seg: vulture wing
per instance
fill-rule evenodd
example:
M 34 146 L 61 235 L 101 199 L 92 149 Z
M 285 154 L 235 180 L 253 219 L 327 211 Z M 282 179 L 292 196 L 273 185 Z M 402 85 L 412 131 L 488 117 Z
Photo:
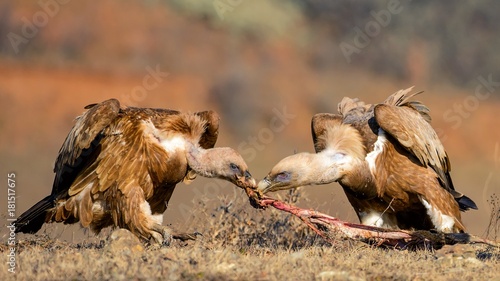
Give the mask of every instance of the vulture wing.
M 415 103 L 411 104 L 398 102 L 395 105 L 385 104 L 376 105 L 374 111 L 375 118 L 380 127 L 394 138 L 407 150 L 425 167 L 431 167 L 436 173 L 443 187 L 455 197 L 459 204 L 461 209 L 465 210 L 469 208 L 477 208 L 473 201 L 455 190 L 449 173 L 451 169 L 449 160 L 443 146 L 434 130 L 430 125 L 429 121 L 422 112 L 416 108 L 424 106 L 419 103 Z
M 189 119 L 189 115 L 181 114 L 177 111 L 127 108 L 123 110 L 119 117 L 121 122 L 114 122 L 102 130 L 103 137 L 99 144 L 100 151 L 94 161 L 81 170 L 68 192 L 70 196 L 81 198 L 79 203 L 78 214 L 82 226 L 87 227 L 92 221 L 92 198 L 99 196 L 113 196 L 112 204 L 122 204 L 117 206 L 111 206 L 112 212 L 121 212 L 112 214 L 115 225 L 129 224 L 136 212 L 131 211 L 140 207 L 144 200 L 149 200 L 156 194 L 164 192 L 161 198 L 169 199 L 175 185 L 160 186 L 165 183 L 176 183 L 186 176 L 187 171 L 178 166 L 176 160 L 177 149 L 181 148 L 182 144 L 179 139 L 191 139 L 191 135 L 197 142 L 202 131 L 204 122 L 197 117 Z M 65 205 L 66 211 L 75 212 L 70 199 Z M 156 203 L 163 204 L 162 210 L 166 209 L 165 200 L 155 202 L 151 208 L 156 210 Z M 158 130 L 165 132 L 160 144 Z M 120 200 L 121 196 L 128 200 Z M 63 212 L 62 216 L 68 216 Z
M 425 105 L 418 101 L 410 101 L 411 98 L 424 92 L 423 91 L 417 92 L 412 93 L 413 87 L 411 87 L 406 89 L 398 91 L 387 98 L 383 103 L 386 104 L 396 106 L 407 106 L 414 109 L 419 112 L 422 117 L 428 122 L 431 123 L 430 111 Z
M 61 148 L 54 167 L 55 177 L 51 194 L 40 201 L 18 217 L 16 223 L 16 232 L 34 233 L 40 229 L 45 221 L 47 211 L 55 206 L 57 199 L 67 196 L 70 187 L 82 170 L 92 164 L 100 153 L 100 142 L 102 138 L 102 132 L 118 115 L 120 111 L 120 105 L 118 101 L 114 99 L 110 99 L 99 104 L 94 104 L 84 107 L 89 110 L 77 118 L 75 124 L 68 135 Z
M 436 133 L 429 123 L 424 120 L 418 112 L 408 107 L 400 107 L 383 104 L 378 104 L 375 108 L 374 114 L 377 122 L 383 130 L 387 132 L 394 137 L 397 141 L 417 158 L 423 166 L 431 166 L 438 174 L 450 172 L 450 164 L 444 148 L 439 139 Z
M 335 123 L 341 123 L 343 119 L 341 115 L 336 114 L 324 113 L 318 113 L 313 116 L 311 123 L 311 131 L 316 154 L 322 151 L 329 145 L 325 142 L 326 138 L 322 137 L 325 133 L 330 124 Z
M 111 99 L 98 104 L 92 104 L 85 107 L 88 111 L 76 118 L 76 122 L 66 138 L 60 150 L 55 164 L 54 171 L 56 174 L 53 186 L 52 195 L 57 195 L 68 190 L 74 180 L 81 170 L 95 160 L 100 150 L 99 143 L 103 136 L 102 132 L 118 115 L 120 111 L 120 105 L 118 100 Z

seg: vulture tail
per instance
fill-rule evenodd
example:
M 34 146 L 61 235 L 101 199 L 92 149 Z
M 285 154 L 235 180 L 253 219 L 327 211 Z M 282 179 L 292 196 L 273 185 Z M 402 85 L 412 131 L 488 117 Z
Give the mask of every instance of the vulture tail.
M 16 223 L 16 228 L 15 232 L 30 233 L 35 233 L 41 228 L 45 221 L 47 211 L 55 206 L 56 201 L 54 196 L 49 195 L 37 203 L 17 218 Z
M 466 211 L 470 209 L 474 209 L 477 210 L 478 208 L 474 201 L 468 197 L 464 195 L 460 196 L 462 197 L 456 198 L 454 199 L 458 202 L 460 211 Z

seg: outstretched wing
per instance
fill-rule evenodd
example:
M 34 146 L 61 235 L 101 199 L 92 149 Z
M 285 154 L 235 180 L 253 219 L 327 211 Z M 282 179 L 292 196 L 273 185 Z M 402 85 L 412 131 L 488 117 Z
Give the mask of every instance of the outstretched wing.
M 336 123 L 342 123 L 342 116 L 337 114 L 323 113 L 319 113 L 314 115 L 311 121 L 311 130 L 314 146 L 316 153 L 323 151 L 328 145 L 326 142 L 326 138 L 322 137 L 326 132 L 327 127 L 329 127 L 329 124 Z
M 118 100 L 114 99 L 110 99 L 100 103 L 86 106 L 87 112 L 76 118 L 76 122 L 69 133 L 60 149 L 54 168 L 54 172 L 56 173 L 52 191 L 52 196 L 58 196 L 67 192 L 73 182 L 82 169 L 91 164 L 96 158 L 99 153 L 100 148 L 99 143 L 102 137 L 102 132 L 118 115 L 120 111 L 120 105 Z
M 376 121 L 382 129 L 393 137 L 425 167 L 431 167 L 436 173 L 443 187 L 455 197 L 459 203 L 461 209 L 477 208 L 471 200 L 455 190 L 449 173 L 451 169 L 450 163 L 446 152 L 436 133 L 429 123 L 427 118 L 417 109 L 413 106 L 406 103 L 394 103 L 397 105 L 382 104 L 376 105 L 374 111 Z M 462 205 L 460 199 L 463 198 Z

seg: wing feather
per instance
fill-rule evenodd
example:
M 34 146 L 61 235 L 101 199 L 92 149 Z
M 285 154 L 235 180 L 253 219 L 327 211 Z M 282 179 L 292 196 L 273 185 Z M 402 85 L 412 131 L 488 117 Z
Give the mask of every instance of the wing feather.
M 179 157 L 179 153 L 166 150 L 160 144 L 155 134 L 160 133 L 154 130 L 160 129 L 162 133 L 162 138 L 174 138 L 179 137 L 184 138 L 188 141 L 198 141 L 205 124 L 199 117 L 192 118 L 190 114 L 181 114 L 175 111 L 164 111 L 138 112 L 134 108 L 129 117 L 123 117 L 120 121 L 104 131 L 106 137 L 101 141 L 102 151 L 97 160 L 98 164 L 94 171 L 98 178 L 99 192 L 105 192 L 111 187 L 115 186 L 125 195 L 130 192 L 128 183 L 132 182 L 141 187 L 147 200 L 154 194 L 154 189 L 166 182 L 173 183 L 182 180 L 186 173 L 182 167 L 173 166 L 176 161 L 173 157 Z
M 86 193 L 84 193 L 78 209 L 79 213 L 79 218 L 82 226 L 84 227 L 88 227 L 92 221 L 93 217 L 93 213 L 92 209 L 93 203 L 91 196 L 90 191 L 83 191 Z
M 447 175 L 451 169 L 447 154 L 435 131 L 431 126 L 419 112 L 412 108 L 407 106 L 397 106 L 385 104 L 380 104 L 375 107 L 374 113 L 377 122 L 381 128 L 393 137 L 405 148 L 418 159 L 421 164 L 426 167 L 429 166 L 438 174 L 439 178 L 444 184 L 446 189 L 450 190 L 454 190 L 453 186 L 450 179 Z
M 144 132 L 136 121 L 127 118 L 121 120 L 117 127 L 108 129 L 120 133 L 112 137 L 107 137 L 102 140 L 102 151 L 96 161 L 98 164 L 92 172 L 95 173 L 98 179 L 99 192 L 106 192 L 110 187 L 117 186 L 126 195 L 126 182 L 133 182 L 140 183 L 146 195 L 152 193 L 153 187 L 153 183 L 149 175 L 148 167 L 152 166 L 156 168 L 163 163 L 155 159 L 163 159 L 163 162 L 167 162 L 168 155 L 156 156 L 154 149 L 148 143 Z M 156 153 L 165 153 L 159 149 Z M 112 132 L 105 132 L 109 135 Z
M 422 92 L 410 93 L 412 88 L 399 91 L 389 97 L 384 104 L 380 104 L 375 107 L 374 113 L 377 122 L 383 130 L 387 132 L 392 136 L 405 148 L 420 161 L 423 166 L 430 166 L 436 173 L 441 184 L 458 202 L 460 210 L 477 209 L 476 205 L 470 198 L 455 190 L 450 176 L 451 166 L 448 156 L 436 133 L 430 124 L 431 119 L 428 107 L 417 101 L 409 101 L 410 98 Z
M 120 103 L 115 99 L 111 99 L 100 103 L 86 106 L 87 111 L 76 119 L 76 123 L 72 128 L 65 140 L 59 152 L 54 168 L 54 172 L 56 173 L 52 191 L 52 195 L 58 196 L 68 190 L 79 173 L 95 160 L 100 151 L 101 132 L 118 116 L 120 109 Z
M 220 118 L 218 114 L 214 111 L 207 111 L 197 112 L 196 115 L 206 122 L 205 129 L 200 139 L 199 143 L 202 148 L 207 149 L 214 147 L 218 137 L 219 131 L 219 124 Z
M 431 118 L 429 109 L 425 105 L 418 101 L 412 101 L 409 99 L 424 92 L 422 91 L 416 92 L 412 92 L 413 87 L 411 87 L 406 89 L 397 91 L 386 99 L 383 103 L 388 105 L 397 106 L 407 106 L 415 110 L 429 123 L 431 122 Z
M 217 140 L 219 131 L 218 132 L 220 118 L 218 114 L 214 111 L 208 110 L 210 111 L 205 111 L 194 113 L 206 122 L 205 129 L 199 141 L 200 146 L 205 149 L 209 149 L 214 147 Z M 190 184 L 196 178 L 196 174 L 193 170 L 189 169 L 189 170 L 184 178 L 183 182 L 186 184 Z
M 91 185 L 97 181 L 97 176 L 94 171 L 96 166 L 97 166 L 97 162 L 94 162 L 80 173 L 75 180 L 71 186 L 68 191 L 68 196 L 73 196 L 79 193 L 86 187 L 89 185 Z M 91 192 L 94 194 L 98 191 L 98 185 L 94 185 Z
M 338 111 L 341 115 L 345 116 L 347 113 L 353 109 L 358 108 L 365 108 L 365 106 L 367 106 L 364 102 L 359 100 L 358 98 L 354 98 L 354 99 L 348 97 L 344 97 L 338 105 Z
M 338 124 L 342 122 L 342 116 L 337 114 L 323 113 L 319 113 L 314 115 L 311 121 L 311 131 L 314 145 L 316 153 L 323 151 L 328 145 L 324 136 L 326 132 L 327 127 L 329 127 L 333 122 Z

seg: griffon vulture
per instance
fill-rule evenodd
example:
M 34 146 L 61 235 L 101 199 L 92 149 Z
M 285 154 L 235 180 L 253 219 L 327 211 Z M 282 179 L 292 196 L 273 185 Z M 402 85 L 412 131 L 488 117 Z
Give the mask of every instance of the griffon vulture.
M 357 99 L 344 98 L 339 105 L 339 114 L 316 114 L 312 119 L 312 134 L 316 154 L 300 153 L 287 157 L 280 161 L 258 185 L 258 190 L 264 193 L 307 185 L 326 184 L 337 181 L 343 188 L 348 199 L 362 224 L 397 229 L 414 229 L 427 230 L 434 229 L 444 232 L 463 232 L 465 229 L 461 219 L 460 211 L 478 208 L 471 199 L 455 190 L 450 175 L 450 162 L 442 144 L 430 123 L 429 108 L 417 101 L 409 101 L 416 93 L 411 93 L 411 88 L 396 92 L 380 104 L 373 105 L 365 104 Z
M 87 106 L 87 111 L 77 118 L 75 124 L 69 133 L 60 150 L 54 167 L 55 177 L 51 194 L 36 204 L 17 219 L 16 232 L 33 233 L 37 232 L 44 222 L 63 222 L 69 224 L 80 222 L 83 227 L 88 227 L 97 234 L 103 227 L 112 226 L 128 229 L 140 238 L 153 239 L 159 243 L 168 243 L 171 238 L 168 228 L 162 225 L 164 211 L 177 183 L 194 179 L 196 174 L 206 177 L 224 179 L 240 187 L 256 185 L 244 160 L 236 151 L 228 147 L 214 148 L 218 135 L 219 117 L 215 112 L 182 113 L 174 110 L 130 107 L 122 108 L 117 100 L 111 99 L 100 103 Z

